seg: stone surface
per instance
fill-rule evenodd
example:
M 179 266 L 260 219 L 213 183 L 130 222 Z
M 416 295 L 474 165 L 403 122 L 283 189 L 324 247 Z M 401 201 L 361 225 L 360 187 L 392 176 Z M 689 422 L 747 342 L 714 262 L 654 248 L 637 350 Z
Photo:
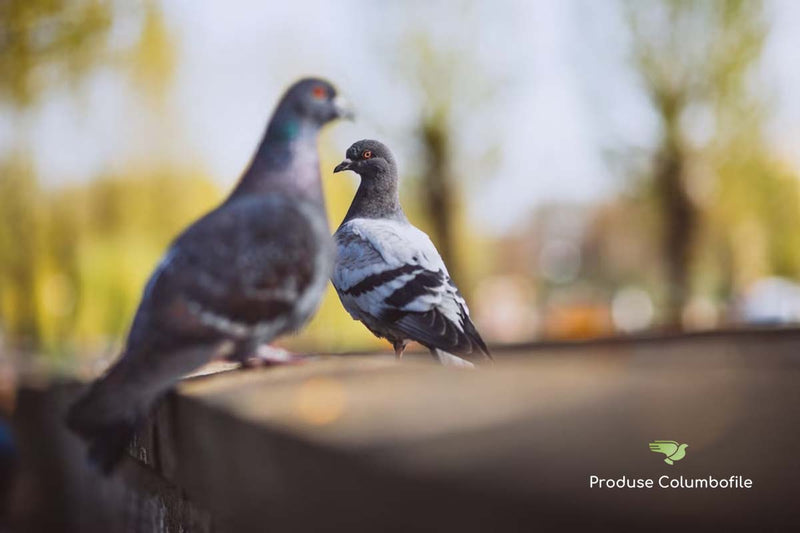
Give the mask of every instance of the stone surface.
M 478 371 L 445 369 L 415 356 L 399 364 L 390 357 L 323 357 L 302 365 L 220 373 L 188 379 L 164 402 L 132 450 L 146 462 L 130 460 L 112 480 L 101 480 L 83 466 L 81 444 L 58 428 L 58 413 L 75 389 L 61 386 L 23 393 L 19 412 L 29 413 L 24 424 L 31 439 L 45 434 L 49 446 L 33 448 L 28 462 L 43 472 L 59 472 L 47 487 L 53 527 L 64 516 L 85 531 L 113 531 L 75 519 L 102 505 L 105 518 L 132 531 L 317 531 L 321 530 L 398 531 L 575 530 L 777 529 L 800 525 L 796 496 L 800 491 L 800 430 L 800 330 L 721 333 L 642 340 L 517 347 L 499 351 L 495 367 Z M 753 480 L 752 489 L 590 489 L 591 475 L 604 478 L 715 477 L 719 479 L 739 475 Z M 685 458 L 670 467 L 647 444 L 661 438 L 690 444 Z

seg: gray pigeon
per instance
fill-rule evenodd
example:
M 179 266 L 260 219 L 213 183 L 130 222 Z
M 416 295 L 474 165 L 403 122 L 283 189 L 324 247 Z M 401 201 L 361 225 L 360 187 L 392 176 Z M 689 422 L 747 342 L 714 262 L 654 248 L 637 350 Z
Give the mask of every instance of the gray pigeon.
M 344 307 L 353 318 L 360 321 L 375 335 L 392 343 L 397 357 L 401 358 L 408 341 L 416 341 L 428 348 L 436 359 L 446 365 L 467 366 L 491 360 L 490 353 L 471 320 L 465 301 L 453 282 L 438 252 L 427 235 L 409 223 L 399 203 L 397 167 L 393 155 L 386 146 L 376 140 L 363 140 L 353 144 L 346 152 L 347 159 L 337 166 L 333 172 L 352 170 L 360 175 L 361 181 L 354 199 L 342 223 L 334 235 L 338 252 L 332 280 Z
M 335 251 L 328 227 L 320 179 L 317 143 L 319 128 L 334 119 L 350 115 L 332 85 L 322 79 L 303 79 L 289 88 L 278 105 L 255 156 L 230 196 L 218 207 L 195 222 L 174 240 L 146 286 L 120 359 L 69 410 L 67 424 L 89 443 L 89 458 L 107 473 L 119 460 L 134 431 L 158 399 L 181 377 L 217 357 L 243 361 L 249 359 L 260 345 L 303 326 L 316 311 L 333 267 Z

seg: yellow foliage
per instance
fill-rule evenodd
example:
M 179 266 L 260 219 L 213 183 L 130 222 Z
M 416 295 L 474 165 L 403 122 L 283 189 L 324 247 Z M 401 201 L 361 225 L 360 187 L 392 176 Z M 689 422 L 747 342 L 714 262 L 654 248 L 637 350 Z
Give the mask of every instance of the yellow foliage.
M 15 343 L 52 352 L 69 351 L 71 347 L 97 346 L 123 338 L 148 276 L 172 238 L 188 224 L 219 201 L 220 192 L 207 176 L 178 169 L 166 169 L 158 172 L 133 172 L 129 175 L 102 177 L 95 181 L 62 189 L 42 189 L 28 176 L 24 186 L 10 187 L 7 177 L 0 205 L 0 210 L 14 220 L 7 220 L 0 256 L 15 256 L 0 272 L 0 287 L 2 291 L 2 321 L 8 338 Z M 21 207 L 27 217 L 14 216 Z

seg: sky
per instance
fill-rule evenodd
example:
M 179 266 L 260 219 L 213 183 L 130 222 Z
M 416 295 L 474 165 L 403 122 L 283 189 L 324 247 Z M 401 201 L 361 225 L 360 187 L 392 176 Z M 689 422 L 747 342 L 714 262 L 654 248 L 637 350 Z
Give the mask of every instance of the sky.
M 420 169 L 419 152 L 413 138 L 420 111 L 414 70 L 407 65 L 409 34 L 426 33 L 435 45 L 459 58 L 462 75 L 455 90 L 457 158 L 471 217 L 489 232 L 505 232 L 524 219 L 536 205 L 553 201 L 594 203 L 622 189 L 625 180 L 610 169 L 604 155 L 610 147 L 646 147 L 657 139 L 657 122 L 633 72 L 627 66 L 625 27 L 613 1 L 478 2 L 469 9 L 454 9 L 451 2 L 390 3 L 303 1 L 286 2 L 170 0 L 162 2 L 168 26 L 175 41 L 177 72 L 162 107 L 151 110 L 119 74 L 105 68 L 92 75 L 78 95 L 62 89 L 47 95 L 42 106 L 24 120 L 43 183 L 53 186 L 87 178 L 138 160 L 175 161 L 207 170 L 223 187 L 231 186 L 247 163 L 281 91 L 297 77 L 314 74 L 331 79 L 353 103 L 359 115 L 356 122 L 333 125 L 323 138 L 327 146 L 342 153 L 355 140 L 372 137 L 385 141 L 397 154 L 402 173 L 412 174 Z M 758 81 L 774 106 L 769 132 L 777 152 L 800 171 L 800 42 L 800 1 L 779 0 L 768 3 L 768 18 L 773 25 Z M 11 146 L 18 131 L 5 119 L 0 127 L 0 146 Z M 470 99 L 487 78 L 493 84 L 491 99 Z M 131 28 L 121 23 L 112 36 L 124 42 Z

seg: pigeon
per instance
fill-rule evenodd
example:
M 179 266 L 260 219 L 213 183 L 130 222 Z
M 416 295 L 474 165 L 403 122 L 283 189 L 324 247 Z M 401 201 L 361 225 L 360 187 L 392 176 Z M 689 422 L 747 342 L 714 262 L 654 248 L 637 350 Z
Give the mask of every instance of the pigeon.
M 298 81 L 287 90 L 276 108 L 257 151 L 231 194 L 216 208 L 189 226 L 174 240 L 147 283 L 119 360 L 71 408 L 66 419 L 69 427 L 89 443 L 89 459 L 107 474 L 120 460 L 130 439 L 160 397 L 180 378 L 218 357 L 245 363 L 258 353 L 258 348 L 285 333 L 300 329 L 316 311 L 331 273 L 336 251 L 330 234 L 321 186 L 317 144 L 320 127 L 338 118 L 351 118 L 351 113 L 330 82 L 311 78 Z
M 361 321 L 375 336 L 391 341 L 397 358 L 401 358 L 408 342 L 415 341 L 428 348 L 435 359 L 447 366 L 472 366 L 492 360 L 488 349 L 470 318 L 465 300 L 453 282 L 441 257 L 429 237 L 409 222 L 399 202 L 397 167 L 392 152 L 383 144 L 374 140 L 362 140 L 353 144 L 346 152 L 346 159 L 334 168 L 334 173 L 350 170 L 360 175 L 360 184 L 350 208 L 334 236 L 337 248 L 337 256 L 332 282 L 344 307 L 354 320 Z

